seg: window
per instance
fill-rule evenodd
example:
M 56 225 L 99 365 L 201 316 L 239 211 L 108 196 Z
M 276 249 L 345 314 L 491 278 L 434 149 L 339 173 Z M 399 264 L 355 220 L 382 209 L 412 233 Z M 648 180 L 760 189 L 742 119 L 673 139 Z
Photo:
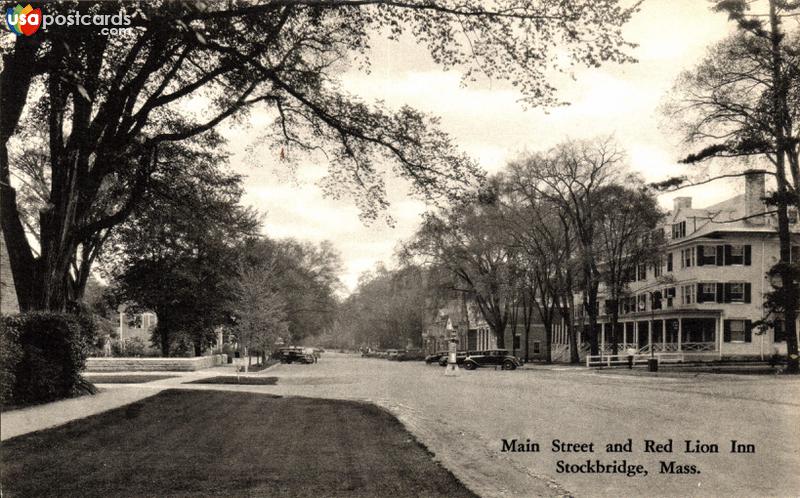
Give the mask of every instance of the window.
M 695 257 L 694 252 L 694 248 L 689 248 L 681 250 L 681 258 L 682 268 L 689 268 L 694 266 Z
M 773 342 L 786 342 L 786 336 L 785 331 L 784 324 L 782 320 L 776 320 L 773 324 Z
M 665 292 L 667 300 L 667 308 L 669 308 L 673 307 L 674 299 L 676 295 L 676 288 L 674 287 L 669 287 L 671 288 L 667 288 Z
M 647 272 L 646 263 L 641 263 L 637 265 L 637 271 L 636 280 L 639 281 L 643 281 L 647 279 Z
M 730 283 L 729 286 L 729 296 L 730 302 L 744 302 L 745 298 L 745 287 L 744 283 Z
M 751 265 L 751 245 L 724 245 L 724 265 L 728 266 L 731 265 L 744 265 L 748 266 Z
M 637 311 L 646 311 L 647 309 L 647 296 L 646 294 L 642 294 L 637 296 Z
M 659 257 L 653 265 L 654 278 L 659 278 L 662 274 L 662 266 L 663 262 L 661 257 Z
M 732 342 L 737 343 L 751 342 L 752 338 L 752 328 L 750 320 L 725 320 L 724 325 L 724 342 Z
M 662 294 L 660 291 L 656 291 L 652 293 L 651 294 L 651 309 L 654 310 L 660 310 L 662 305 Z
M 798 213 L 797 208 L 789 207 L 787 210 L 789 224 L 793 224 L 797 223 L 798 219 Z
M 695 292 L 694 294 L 695 286 L 693 285 L 686 285 L 681 287 L 681 303 L 686 305 L 687 304 L 693 304 L 695 301 Z
M 731 258 L 730 260 L 730 264 L 735 265 L 740 265 L 744 264 L 744 246 L 738 245 L 731 246 L 730 254 Z
M 533 352 L 534 354 L 538 354 L 541 352 L 540 349 L 540 341 L 534 341 L 533 344 Z
M 668 272 L 672 272 L 673 270 L 673 254 L 668 252 L 667 257 L 667 267 L 666 271 Z
M 697 247 L 697 266 L 710 265 L 714 265 L 721 264 L 721 262 L 718 263 L 718 259 L 717 246 L 713 245 L 702 245 Z M 721 253 L 718 255 L 721 256 Z
M 748 282 L 734 282 L 723 284 L 723 302 L 728 303 L 751 303 L 751 291 L 752 285 Z
M 800 246 L 791 246 L 790 251 L 790 262 L 793 263 L 798 263 L 800 260 Z
M 715 302 L 717 298 L 717 283 L 698 283 L 697 301 L 698 303 L 707 302 Z
M 672 225 L 672 238 L 675 239 L 682 238 L 686 236 L 686 221 L 682 221 Z
M 513 338 L 513 348 L 516 349 L 520 349 L 521 337 L 519 334 L 515 334 Z

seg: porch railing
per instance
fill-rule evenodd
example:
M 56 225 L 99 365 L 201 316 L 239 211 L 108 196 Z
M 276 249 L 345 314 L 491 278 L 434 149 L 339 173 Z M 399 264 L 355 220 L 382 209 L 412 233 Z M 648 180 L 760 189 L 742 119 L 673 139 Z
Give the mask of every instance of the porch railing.
M 626 354 L 610 355 L 603 354 L 599 355 L 586 355 L 586 367 L 599 366 L 620 366 L 629 365 L 632 357 L 633 364 L 646 364 L 651 357 L 651 354 L 644 354 L 624 355 Z M 684 355 L 682 351 L 677 353 L 655 353 L 652 357 L 656 358 L 659 364 L 664 363 L 680 363 L 684 361 Z
M 716 342 L 683 342 L 679 347 L 678 343 L 657 343 L 652 345 L 654 352 L 687 352 L 691 353 L 696 352 L 712 352 L 716 351 Z M 650 349 L 651 345 L 648 344 L 638 349 L 638 353 L 650 353 Z

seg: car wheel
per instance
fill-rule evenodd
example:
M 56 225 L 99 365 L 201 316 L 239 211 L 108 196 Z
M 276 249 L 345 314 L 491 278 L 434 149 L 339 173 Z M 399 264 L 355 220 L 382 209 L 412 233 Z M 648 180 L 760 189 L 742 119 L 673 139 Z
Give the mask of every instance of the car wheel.
M 464 367 L 468 370 L 472 370 L 476 369 L 476 364 L 472 362 L 465 362 Z
M 514 370 L 516 367 L 512 361 L 508 360 L 507 360 L 502 364 L 502 368 L 505 370 Z

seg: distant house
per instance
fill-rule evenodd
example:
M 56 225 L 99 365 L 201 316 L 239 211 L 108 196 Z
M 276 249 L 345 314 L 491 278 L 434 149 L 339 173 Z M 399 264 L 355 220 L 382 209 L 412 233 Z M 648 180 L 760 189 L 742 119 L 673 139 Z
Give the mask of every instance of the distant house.
M 453 299 L 435 313 L 423 333 L 423 343 L 427 352 L 443 351 L 448 349 L 448 342 L 451 337 L 458 338 L 458 350 L 482 350 L 498 348 L 498 339 L 481 314 L 476 304 L 462 299 Z M 520 310 L 516 325 L 512 319 L 505 330 L 505 348 L 517 356 L 526 360 L 536 360 L 545 358 L 545 336 L 544 327 L 537 315 L 533 318 L 526 347 L 525 340 L 526 336 Z M 563 326 L 559 323 L 553 327 L 559 330 Z
M 458 341 L 458 350 L 470 350 L 491 349 L 497 347 L 497 339 L 475 305 L 460 299 L 452 299 L 442 308 L 436 312 L 423 332 L 423 342 L 426 352 L 447 351 L 450 338 L 455 337 Z
M 149 311 L 137 314 L 125 313 L 123 306 L 119 309 L 120 315 L 120 322 L 117 328 L 120 339 L 126 339 L 139 338 L 145 342 L 149 342 L 152 334 L 152 330 L 156 327 L 158 321 L 155 313 Z

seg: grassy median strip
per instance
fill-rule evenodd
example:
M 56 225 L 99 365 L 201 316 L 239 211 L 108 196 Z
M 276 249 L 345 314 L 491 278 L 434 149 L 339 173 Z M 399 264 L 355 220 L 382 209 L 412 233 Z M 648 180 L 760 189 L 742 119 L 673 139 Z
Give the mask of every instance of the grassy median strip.
M 174 375 L 149 375 L 145 374 L 137 375 L 101 375 L 87 374 L 83 377 L 90 382 L 97 384 L 132 384 L 149 382 L 178 377 Z
M 438 465 L 392 415 L 377 407 L 359 402 L 273 396 L 265 394 L 213 391 L 168 390 L 136 403 L 52 429 L 13 438 L 2 443 L 2 486 L 5 496 L 113 496 L 117 497 L 166 496 L 427 496 L 474 496 L 450 472 Z
M 243 375 L 239 376 L 220 376 L 202 379 L 186 383 L 188 384 L 227 384 L 250 385 L 274 385 L 278 382 L 278 377 L 252 377 Z

